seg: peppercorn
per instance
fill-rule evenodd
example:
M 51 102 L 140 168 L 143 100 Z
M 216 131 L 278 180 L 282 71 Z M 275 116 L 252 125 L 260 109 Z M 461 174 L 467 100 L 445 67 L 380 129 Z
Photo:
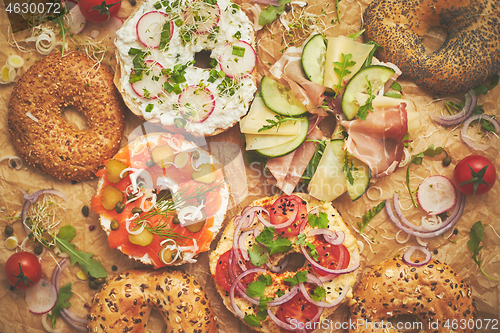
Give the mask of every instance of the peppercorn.
M 115 265 L 114 265 L 111 267 L 112 271 L 117 271 L 118 267 Z
M 90 232 L 91 231 L 95 230 L 95 226 L 94 225 L 90 225 L 89 228 Z

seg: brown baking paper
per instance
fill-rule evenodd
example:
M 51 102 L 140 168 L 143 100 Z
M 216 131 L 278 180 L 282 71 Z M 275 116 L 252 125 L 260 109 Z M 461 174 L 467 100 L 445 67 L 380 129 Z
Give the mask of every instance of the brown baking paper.
M 26 236 L 18 220 L 10 218 L 20 215 L 23 203 L 22 189 L 32 192 L 46 188 L 57 188 L 69 198 L 68 203 L 56 198 L 60 226 L 71 224 L 77 229 L 77 235 L 73 242 L 77 248 L 94 254 L 94 258 L 101 262 L 110 276 L 129 268 L 142 266 L 118 251 L 108 248 L 106 236 L 99 226 L 98 217 L 93 211 L 87 218 L 82 213 L 82 206 L 90 206 L 90 200 L 96 191 L 97 181 L 93 180 L 73 184 L 56 180 L 25 164 L 18 170 L 11 168 L 8 161 L 1 161 L 0 167 L 0 333 L 44 332 L 40 315 L 30 313 L 24 300 L 25 290 L 11 290 L 3 272 L 6 260 L 15 252 L 5 249 L 3 229 L 8 224 L 12 224 L 20 243 Z M 480 318 L 499 319 L 499 283 L 486 278 L 471 258 L 472 254 L 467 245 L 470 227 L 479 219 L 485 226 L 485 236 L 480 256 L 484 270 L 493 277 L 500 279 L 500 204 L 500 179 L 488 193 L 474 198 L 467 196 L 464 214 L 455 227 L 457 234 L 452 231 L 428 241 L 428 248 L 435 253 L 433 257 L 451 265 L 472 288 Z M 357 224 L 366 210 L 399 192 L 404 214 L 410 220 L 419 220 L 423 215 L 419 209 L 411 208 L 408 192 L 404 184 L 406 167 L 401 167 L 391 176 L 371 180 L 372 186 L 362 198 L 353 203 L 345 193 L 333 202 L 354 234 L 363 245 L 361 268 L 359 274 L 376 264 L 397 254 L 402 254 L 409 246 L 418 244 L 414 236 L 401 245 L 395 238 L 398 230 L 390 221 L 385 211 L 380 212 L 369 224 L 361 237 L 357 232 Z M 443 167 L 441 163 L 442 156 L 424 159 L 423 165 L 411 165 L 411 185 L 414 190 L 424 178 L 430 175 L 443 175 L 451 178 L 455 164 L 465 156 L 476 153 L 489 157 L 496 165 L 500 167 L 499 138 L 493 137 L 493 147 L 484 152 L 476 152 L 464 145 L 459 138 L 460 128 L 446 128 L 433 123 L 428 116 L 430 112 L 443 109 L 443 102 L 436 101 L 431 94 L 406 81 L 398 80 L 402 85 L 405 98 L 415 105 L 420 117 L 421 127 L 410 134 L 410 154 L 419 153 L 432 144 L 446 148 L 453 161 L 449 167 Z M 289 35 L 298 37 L 296 45 L 305 40 L 308 34 L 318 31 L 330 36 L 347 35 L 360 31 L 362 24 L 362 12 L 369 1 L 343 1 L 339 3 L 340 23 L 335 22 L 336 16 L 334 2 L 308 1 L 307 12 L 316 14 L 298 30 L 287 31 L 279 21 L 257 32 L 258 54 L 258 80 L 269 71 L 270 64 L 278 60 L 285 45 L 290 42 Z M 265 182 L 265 177 L 259 164 L 243 165 L 243 143 L 238 125 L 221 134 L 207 139 L 211 151 L 224 164 L 226 176 L 231 186 L 231 207 L 227 213 L 226 222 L 251 201 L 277 191 Z M 199 255 L 197 264 L 187 264 L 178 268 L 194 275 L 208 292 L 212 307 L 218 318 L 219 332 L 251 332 L 226 309 L 216 291 L 208 266 L 208 253 Z M 23 39 L 30 36 L 30 30 L 12 34 L 4 6 L 0 11 L 0 66 L 10 54 L 18 54 L 26 60 L 22 73 L 41 56 L 34 50 L 34 43 L 24 43 Z M 82 45 L 96 45 L 105 52 L 103 65 L 114 67 L 113 46 L 114 31 L 105 25 L 88 24 L 81 35 L 70 37 L 68 52 L 75 49 L 74 37 Z M 73 293 L 70 310 L 83 318 L 87 313 L 85 305 L 90 303 L 96 291 L 89 288 L 87 280 L 80 280 L 77 276 L 79 265 L 63 270 L 61 285 L 71 282 Z M 16 154 L 9 135 L 7 122 L 8 104 L 13 84 L 0 86 L 0 157 Z M 500 87 L 496 87 L 486 95 L 478 96 L 478 104 L 482 104 L 487 114 L 500 116 Z M 128 111 L 122 146 L 142 132 L 140 120 Z M 336 333 L 335 324 L 348 321 L 347 305 L 342 305 L 320 331 Z M 41 259 L 44 274 L 49 278 L 56 263 L 60 258 L 48 250 Z M 154 313 L 148 327 L 150 332 L 164 332 L 163 322 L 158 313 Z M 84 121 L 76 110 L 68 110 L 64 115 L 76 126 L 85 126 Z M 329 116 L 321 125 L 328 136 L 336 126 L 334 116 Z M 436 48 L 444 35 L 432 32 L 426 40 L 427 45 Z M 128 0 L 124 0 L 118 17 L 125 19 L 133 9 Z M 60 317 L 56 326 L 66 332 L 74 332 Z M 243 7 L 252 21 L 255 17 L 250 8 L 254 4 L 244 3 Z M 398 239 L 404 239 L 406 234 L 400 233 Z M 292 20 L 290 12 L 285 18 Z

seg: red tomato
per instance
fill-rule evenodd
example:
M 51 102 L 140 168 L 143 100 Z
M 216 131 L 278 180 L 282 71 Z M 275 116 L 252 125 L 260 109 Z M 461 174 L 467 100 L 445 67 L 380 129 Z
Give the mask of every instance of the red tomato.
M 329 243 L 324 243 L 316 245 L 316 250 L 319 255 L 318 259 L 318 263 L 322 266 L 329 269 L 343 269 L 348 267 L 350 260 L 350 255 L 348 249 L 343 245 L 333 245 Z M 320 270 L 313 266 L 313 268 L 318 275 L 323 276 L 330 274 Z M 342 253 L 344 256 L 343 263 L 341 267 L 337 267 Z
M 494 164 L 486 157 L 478 155 L 470 155 L 459 162 L 456 166 L 453 175 L 453 181 L 458 190 L 465 195 L 471 195 L 473 196 L 483 194 L 490 190 L 496 179 L 496 170 Z
M 313 323 L 310 321 L 315 317 L 318 312 L 318 307 L 308 301 L 303 297 L 302 293 L 298 293 L 294 298 L 280 306 L 276 314 L 277 318 L 286 323 L 289 323 L 294 329 L 295 327 L 300 328 L 314 327 Z
M 33 254 L 29 252 L 17 252 L 8 259 L 5 265 L 5 270 L 6 276 L 11 285 L 19 289 L 27 289 L 39 282 L 42 275 L 42 268 L 38 258 Z
M 228 250 L 220 257 L 217 263 L 216 272 L 216 278 L 218 282 L 225 290 L 230 291 L 231 286 L 233 282 L 230 275 L 229 270 L 230 270 L 229 263 L 229 258 L 231 254 L 231 250 Z M 242 281 L 243 285 L 248 284 L 252 282 L 255 274 L 250 274 L 243 278 Z M 242 273 L 241 268 L 236 263 L 235 277 Z M 249 268 L 255 267 L 249 262 L 245 263 L 246 268 Z
M 83 16 L 88 20 L 95 23 L 102 23 L 108 21 L 111 17 L 116 15 L 120 9 L 121 5 L 121 0 L 80 0 L 79 5 Z
M 270 210 L 270 222 L 275 225 L 281 224 L 287 222 L 292 215 L 295 210 L 298 209 L 297 217 L 293 223 L 289 226 L 285 228 L 276 229 L 281 235 L 285 237 L 294 236 L 298 234 L 301 223 L 307 218 L 307 209 L 306 202 L 299 197 L 294 195 L 288 196 L 283 196 L 277 199 L 273 204 Z

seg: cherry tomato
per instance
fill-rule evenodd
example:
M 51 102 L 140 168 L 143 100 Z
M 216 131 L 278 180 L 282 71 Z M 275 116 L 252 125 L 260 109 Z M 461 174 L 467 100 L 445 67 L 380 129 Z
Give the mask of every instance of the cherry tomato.
M 323 267 L 330 269 L 343 269 L 348 267 L 350 260 L 350 255 L 348 249 L 343 245 L 333 245 L 329 243 L 316 244 L 316 250 L 318 253 L 318 263 Z M 317 267 L 313 266 L 314 271 L 320 276 L 324 276 L 330 274 L 315 268 Z M 339 265 L 339 260 L 342 255 L 342 266 Z
M 297 328 L 314 327 L 313 323 L 309 323 L 316 315 L 318 312 L 318 307 L 306 300 L 302 293 L 298 293 L 294 298 L 283 304 L 278 308 L 276 315 L 277 318 L 286 323 L 290 323 L 293 327 L 297 326 Z
M 5 273 L 7 278 L 11 285 L 19 289 L 27 289 L 39 282 L 42 275 L 42 268 L 38 258 L 33 254 L 29 252 L 17 252 L 8 259 L 5 265 Z
M 231 286 L 233 282 L 233 280 L 230 275 L 229 270 L 230 270 L 229 263 L 229 259 L 231 254 L 231 250 L 228 250 L 220 257 L 217 263 L 216 272 L 216 278 L 218 282 L 226 291 L 230 291 Z M 255 274 L 250 274 L 242 279 L 242 284 L 244 285 L 248 284 L 252 282 Z M 235 272 L 235 277 L 242 273 L 242 271 L 239 265 L 235 263 L 236 267 Z M 250 269 L 250 268 L 254 267 L 250 262 L 246 262 L 245 266 Z
M 120 9 L 121 5 L 121 0 L 80 0 L 79 5 L 83 16 L 88 20 L 95 23 L 102 23 L 108 21 L 111 17 L 116 15 Z
M 286 237 L 290 236 L 294 236 L 298 234 L 301 223 L 307 218 L 307 209 L 306 202 L 299 197 L 294 195 L 288 196 L 283 196 L 277 199 L 273 204 L 270 210 L 270 222 L 276 225 L 284 223 L 288 221 L 294 212 L 294 211 L 298 209 L 297 217 L 293 223 L 287 227 L 284 228 L 276 229 L 282 236 Z
M 486 157 L 478 155 L 470 155 L 459 162 L 456 166 L 453 175 L 453 181 L 458 190 L 465 195 L 470 195 L 474 196 L 483 194 L 490 190 L 496 179 L 496 170 L 494 164 Z

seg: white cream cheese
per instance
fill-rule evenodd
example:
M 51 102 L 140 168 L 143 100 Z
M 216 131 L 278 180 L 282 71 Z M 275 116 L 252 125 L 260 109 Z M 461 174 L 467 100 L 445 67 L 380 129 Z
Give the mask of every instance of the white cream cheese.
M 138 11 L 130 17 L 118 31 L 115 42 L 117 53 L 123 64 L 121 80 L 121 93 L 133 100 L 134 106 L 142 112 L 143 117 L 147 120 L 158 119 L 163 125 L 183 127 L 189 132 L 201 134 L 212 134 L 215 130 L 229 128 L 246 113 L 256 89 L 253 77 L 249 74 L 227 81 L 236 87 L 233 94 L 221 93 L 222 84 L 225 78 L 217 77 L 214 82 L 209 82 L 211 69 L 201 68 L 190 65 L 185 69 L 185 82 L 179 84 L 182 90 L 190 86 L 201 86 L 209 89 L 215 98 L 215 109 L 202 123 L 184 119 L 179 111 L 178 93 L 164 91 L 155 99 L 138 96 L 129 82 L 134 66 L 133 61 L 135 56 L 128 53 L 132 47 L 149 53 L 143 60 L 153 60 L 166 69 L 173 69 L 175 65 L 185 65 L 194 60 L 195 54 L 203 50 L 210 50 L 212 60 L 218 60 L 222 54 L 226 44 L 239 40 L 254 45 L 253 40 L 254 36 L 252 24 L 242 10 L 228 0 L 221 0 L 217 2 L 220 12 L 219 21 L 209 31 L 200 33 L 194 32 L 191 36 L 191 41 L 183 41 L 181 35 L 182 25 L 173 24 L 173 31 L 166 48 L 162 50 L 155 48 L 146 48 L 138 38 L 136 30 L 137 23 L 144 14 L 153 11 L 169 12 L 156 0 L 146 0 Z M 177 5 L 171 0 L 163 0 L 164 5 L 175 6 L 177 13 L 181 13 L 188 2 L 194 0 L 180 0 Z M 143 76 L 143 80 L 151 80 L 151 77 Z

